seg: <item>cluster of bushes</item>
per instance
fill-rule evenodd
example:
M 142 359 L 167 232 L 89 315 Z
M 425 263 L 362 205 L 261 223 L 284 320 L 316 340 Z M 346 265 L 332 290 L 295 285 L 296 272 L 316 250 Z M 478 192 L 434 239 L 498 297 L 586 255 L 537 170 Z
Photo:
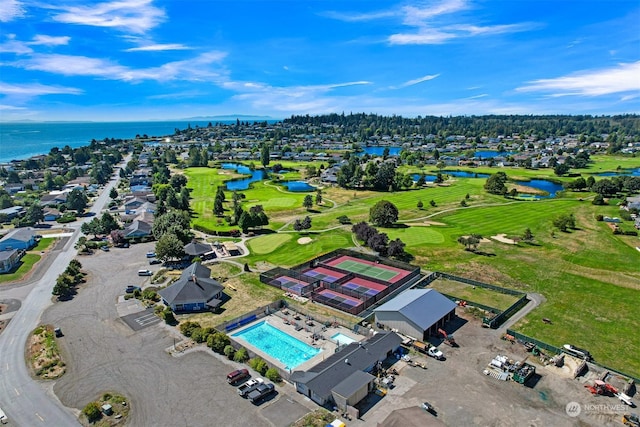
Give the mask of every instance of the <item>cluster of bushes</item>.
M 390 242 L 386 233 L 379 233 L 377 229 L 363 221 L 354 225 L 351 232 L 355 233 L 357 239 L 363 241 L 365 245 L 377 252 L 382 256 L 393 257 L 400 259 L 404 258 L 406 254 L 404 250 L 405 244 L 398 238 Z
M 249 354 L 245 348 L 241 348 L 237 350 L 232 346 L 230 338 L 224 333 L 218 331 L 213 327 L 202 328 L 200 324 L 196 322 L 187 321 L 180 325 L 180 330 L 182 334 L 198 343 L 202 343 L 206 342 L 207 346 L 217 353 L 225 356 L 230 360 L 241 363 L 247 362 L 252 369 L 272 381 L 277 382 L 281 380 L 279 372 L 273 367 L 269 367 L 266 361 L 259 357 L 249 359 Z
M 203 232 L 210 235 L 222 237 L 240 237 L 241 233 L 239 229 L 225 230 L 227 231 L 219 230 L 214 230 L 204 226 L 195 224 L 193 227 L 195 230 Z

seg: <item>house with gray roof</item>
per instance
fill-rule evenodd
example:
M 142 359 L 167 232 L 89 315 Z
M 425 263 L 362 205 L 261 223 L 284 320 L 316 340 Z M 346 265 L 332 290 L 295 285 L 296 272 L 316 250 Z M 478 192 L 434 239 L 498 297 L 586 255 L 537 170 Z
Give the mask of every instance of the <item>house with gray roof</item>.
M 19 216 L 22 216 L 25 212 L 25 210 L 23 206 L 11 206 L 11 207 L 0 209 L 0 214 L 2 214 L 7 215 L 7 219 L 11 220 Z
M 22 251 L 16 249 L 10 250 L 0 251 L 0 273 L 7 273 L 13 270 L 14 267 L 20 262 L 21 256 Z
M 162 298 L 165 305 L 169 307 L 175 312 L 185 312 L 202 311 L 217 308 L 222 302 L 221 298 L 224 288 L 219 282 L 211 278 L 211 270 L 197 262 L 192 264 L 183 271 L 179 279 L 167 288 L 163 289 L 158 292 Z
M 4 251 L 16 249 L 21 250 L 27 250 L 33 247 L 36 243 L 34 230 L 27 228 L 18 228 L 12 230 L 0 239 L 0 251 Z
M 456 304 L 445 296 L 432 289 L 409 289 L 374 310 L 376 322 L 410 337 L 424 341 L 432 334 L 436 334 L 438 328 L 443 327 L 446 322 L 455 316 Z
M 131 238 L 139 238 L 148 237 L 152 235 L 152 225 L 144 221 L 139 220 L 135 220 L 123 230 L 124 237 L 128 239 Z
M 354 406 L 374 389 L 374 382 L 375 378 L 371 373 L 377 365 L 393 354 L 401 346 L 402 338 L 394 332 L 380 332 L 361 342 L 353 342 L 306 371 L 294 371 L 289 378 L 294 384 L 297 391 L 320 405 L 332 403 L 344 411 L 347 406 Z

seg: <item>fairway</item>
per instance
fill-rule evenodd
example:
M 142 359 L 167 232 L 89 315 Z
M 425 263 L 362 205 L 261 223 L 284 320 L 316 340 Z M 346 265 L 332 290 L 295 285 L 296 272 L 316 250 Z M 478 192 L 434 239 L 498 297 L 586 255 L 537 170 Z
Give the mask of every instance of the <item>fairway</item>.
M 383 230 L 388 236 L 390 240 L 394 240 L 398 238 L 404 242 L 407 247 L 411 247 L 426 244 L 436 244 L 443 243 L 445 239 L 444 235 L 439 231 L 433 227 L 421 226 L 414 226 L 406 224 L 410 226 L 406 228 L 388 229 Z
M 258 237 L 247 241 L 247 245 L 252 253 L 261 254 L 267 254 L 274 251 L 280 246 L 286 243 L 291 240 L 293 236 L 290 234 L 284 234 L 271 234 Z
M 387 281 L 389 281 L 393 278 L 399 274 L 397 273 L 381 267 L 372 266 L 355 261 L 351 260 L 346 260 L 334 265 L 336 267 L 340 268 L 344 270 Z

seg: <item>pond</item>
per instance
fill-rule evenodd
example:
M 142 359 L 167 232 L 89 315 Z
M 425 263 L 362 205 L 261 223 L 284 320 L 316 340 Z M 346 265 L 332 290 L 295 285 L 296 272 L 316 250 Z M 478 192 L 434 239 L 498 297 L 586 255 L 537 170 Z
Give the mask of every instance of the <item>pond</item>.
M 465 171 L 452 171 L 444 170 L 446 171 L 442 171 L 443 176 L 444 174 L 456 177 L 467 178 L 487 178 L 491 175 L 483 173 L 477 173 Z
M 296 192 L 308 192 L 315 191 L 316 187 L 310 185 L 306 182 L 302 181 L 290 181 L 288 182 L 284 182 L 283 184 L 289 191 Z
M 370 146 L 368 147 L 363 147 L 364 153 L 368 154 L 372 156 L 382 156 L 386 148 L 389 148 L 389 156 L 398 156 L 403 147 L 381 146 Z
M 623 169 L 618 172 L 609 172 L 599 173 L 595 175 L 597 176 L 604 177 L 625 176 L 640 176 L 640 168 L 636 168 L 638 169 Z
M 424 178 L 426 182 L 433 182 L 436 180 L 436 176 L 432 175 L 426 175 L 425 173 Z M 413 181 L 416 182 L 420 178 L 421 174 L 413 174 L 412 177 Z
M 248 190 L 250 183 L 260 181 L 267 178 L 267 174 L 262 169 L 253 171 L 248 167 L 240 164 L 232 163 L 222 163 L 222 169 L 234 170 L 241 174 L 250 175 L 249 177 L 236 179 L 228 181 L 225 184 L 228 191 L 235 191 Z
M 524 193 L 517 194 L 520 197 L 533 198 L 537 199 L 554 198 L 558 192 L 563 190 L 563 186 L 559 184 L 547 180 L 541 179 L 533 179 L 529 181 L 515 181 L 516 184 L 533 188 L 543 191 L 547 192 L 549 195 L 535 195 Z
M 488 159 L 498 157 L 498 156 L 503 157 L 507 157 L 516 154 L 515 152 L 500 152 L 493 150 L 476 150 L 475 153 L 475 157 L 477 158 Z

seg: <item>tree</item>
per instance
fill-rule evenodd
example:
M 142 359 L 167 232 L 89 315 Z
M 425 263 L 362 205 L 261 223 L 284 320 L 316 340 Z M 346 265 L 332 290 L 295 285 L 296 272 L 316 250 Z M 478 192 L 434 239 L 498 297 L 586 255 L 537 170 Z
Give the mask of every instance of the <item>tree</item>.
M 556 176 L 560 176 L 564 175 L 569 172 L 570 168 L 569 167 L 566 163 L 561 163 L 563 164 L 558 163 L 554 168 L 554 174 L 558 175 Z
M 75 189 L 69 192 L 67 196 L 66 203 L 67 208 L 71 210 L 75 210 L 79 213 L 83 213 L 88 203 L 88 199 L 86 195 L 83 190 Z
M 114 230 L 110 232 L 110 236 L 111 240 L 114 245 L 114 246 L 118 246 L 122 245 L 125 241 L 124 235 L 122 231 L 118 230 Z
M 112 199 L 116 199 L 118 196 L 118 192 L 114 186 L 110 191 L 109 196 Z
M 95 239 L 96 237 L 97 239 L 97 235 L 102 233 L 103 232 L 101 220 L 97 218 L 93 218 L 91 221 L 83 223 L 81 227 L 81 231 L 86 235 L 93 234 Z
M 390 202 L 385 200 L 381 200 L 374 205 L 370 210 L 370 220 L 374 225 L 382 227 L 388 227 L 394 224 L 398 219 L 399 212 L 396 206 Z
M 322 190 L 320 189 L 318 189 L 316 193 L 315 201 L 316 205 L 321 205 L 323 201 L 322 194 Z
M 118 230 L 120 227 L 118 223 L 114 217 L 108 212 L 104 212 L 100 220 L 102 231 L 101 229 L 101 233 L 107 234 L 114 230 Z
M 217 195 L 214 201 L 214 206 L 213 211 L 214 215 L 219 216 L 223 216 L 224 212 L 223 200 Z
M 386 233 L 379 233 L 377 232 L 369 238 L 366 242 L 369 247 L 373 250 L 377 252 L 382 256 L 387 256 L 387 246 L 389 241 L 388 237 Z
M 188 212 L 179 210 L 170 210 L 161 216 L 157 216 L 152 227 L 152 231 L 155 238 L 159 240 L 164 234 L 169 233 L 174 234 L 184 244 L 190 243 L 192 236 L 190 230 L 190 218 Z
M 238 227 L 242 230 L 243 234 L 247 232 L 249 228 L 253 226 L 252 221 L 251 215 L 248 213 L 244 211 L 242 211 L 237 223 Z
M 484 187 L 486 191 L 492 194 L 504 195 L 507 191 L 506 183 L 508 178 L 504 172 L 498 172 L 490 176 L 485 183 Z
M 422 210 L 424 205 L 423 204 L 423 203 L 420 199 L 417 203 L 417 208 L 420 210 Z
M 406 245 L 398 238 L 389 242 L 387 250 L 387 256 L 389 257 L 400 258 L 404 257 L 406 253 L 404 249 Z
M 25 214 L 25 220 L 30 223 L 34 224 L 38 223 L 44 219 L 44 213 L 42 207 L 37 203 L 32 204 L 34 205 L 29 206 Z
M 553 225 L 561 231 L 566 232 L 570 228 L 574 230 L 576 226 L 575 222 L 575 218 L 573 214 L 562 214 L 553 220 Z
M 184 244 L 175 234 L 171 233 L 164 233 L 158 240 L 156 244 L 156 254 L 157 258 L 163 261 L 171 259 L 180 259 L 185 255 L 184 250 Z
M 90 402 L 83 408 L 82 412 L 87 418 L 90 423 L 93 423 L 101 418 L 102 414 L 98 403 L 94 402 Z
M 260 156 L 261 160 L 261 164 L 266 168 L 269 164 L 270 160 L 270 152 L 269 145 L 265 143 L 263 144 L 262 144 Z
M 523 234 L 522 239 L 523 241 L 527 242 L 531 242 L 534 240 L 534 236 L 531 231 L 530 228 L 526 228 L 526 229 Z
M 313 199 L 311 195 L 307 194 L 304 198 L 303 203 L 303 207 L 307 209 L 308 211 L 313 205 Z
M 436 207 L 437 205 L 435 201 L 435 200 L 432 199 L 430 202 L 430 204 L 432 207 Z
M 474 252 L 477 250 L 477 247 L 481 241 L 482 237 L 481 235 L 477 234 L 472 234 L 469 236 L 463 236 L 459 237 L 457 241 L 465 246 L 465 250 L 471 251 Z
M 607 203 L 604 198 L 601 194 L 596 194 L 592 202 L 593 205 L 607 205 Z

